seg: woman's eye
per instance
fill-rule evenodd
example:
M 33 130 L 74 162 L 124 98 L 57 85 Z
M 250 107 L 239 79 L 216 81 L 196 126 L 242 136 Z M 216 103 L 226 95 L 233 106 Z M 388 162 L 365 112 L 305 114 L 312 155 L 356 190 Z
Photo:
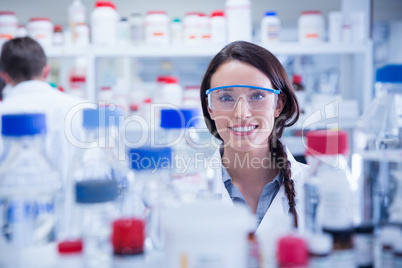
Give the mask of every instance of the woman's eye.
M 261 92 L 257 92 L 255 93 L 251 96 L 251 100 L 261 100 L 266 96 Z
M 225 96 L 220 96 L 219 98 L 221 102 L 224 102 L 233 101 L 233 98 L 232 97 L 228 95 L 223 95 Z

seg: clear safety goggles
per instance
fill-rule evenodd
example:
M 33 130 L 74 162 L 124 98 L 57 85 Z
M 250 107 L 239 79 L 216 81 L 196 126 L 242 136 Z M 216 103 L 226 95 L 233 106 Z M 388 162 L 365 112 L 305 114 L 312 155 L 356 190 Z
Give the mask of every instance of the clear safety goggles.
M 277 100 L 277 95 L 281 93 L 281 90 L 272 89 L 254 86 L 244 85 L 228 85 L 230 86 L 225 86 L 208 89 L 205 94 L 208 96 L 208 104 L 210 109 L 214 111 L 229 111 L 234 110 L 241 97 L 247 104 L 249 109 L 253 111 L 262 111 L 275 108 Z M 271 96 L 274 95 L 274 98 Z

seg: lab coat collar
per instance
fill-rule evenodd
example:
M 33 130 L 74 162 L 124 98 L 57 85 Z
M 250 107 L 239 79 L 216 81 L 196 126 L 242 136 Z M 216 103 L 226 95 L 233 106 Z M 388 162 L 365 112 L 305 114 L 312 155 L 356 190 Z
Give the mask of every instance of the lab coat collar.
M 56 90 L 47 83 L 39 80 L 27 80 L 29 81 L 24 81 L 19 83 L 13 87 L 9 86 L 6 86 L 4 91 L 3 92 L 3 97 L 4 99 L 24 94 L 37 92 L 40 91 Z

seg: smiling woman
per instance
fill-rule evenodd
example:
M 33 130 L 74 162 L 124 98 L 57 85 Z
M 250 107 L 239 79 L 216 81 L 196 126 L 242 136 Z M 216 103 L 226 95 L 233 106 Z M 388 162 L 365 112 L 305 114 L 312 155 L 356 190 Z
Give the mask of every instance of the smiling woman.
M 214 180 L 222 184 L 222 198 L 234 202 L 239 202 L 247 205 L 256 216 L 259 224 L 257 231 L 269 225 L 273 218 L 268 215 L 278 215 L 277 211 L 287 211 L 293 215 L 295 227 L 304 222 L 300 218 L 303 214 L 303 201 L 301 188 L 307 167 L 295 161 L 293 157 L 280 140 L 285 127 L 293 125 L 299 117 L 299 110 L 298 103 L 286 73 L 283 67 L 274 55 L 265 49 L 254 44 L 242 41 L 237 41 L 227 45 L 211 61 L 203 79 L 200 91 L 204 117 L 209 130 L 214 136 L 222 141 L 222 146 L 214 156 L 220 159 L 220 170 Z M 283 198 L 288 201 L 282 203 Z

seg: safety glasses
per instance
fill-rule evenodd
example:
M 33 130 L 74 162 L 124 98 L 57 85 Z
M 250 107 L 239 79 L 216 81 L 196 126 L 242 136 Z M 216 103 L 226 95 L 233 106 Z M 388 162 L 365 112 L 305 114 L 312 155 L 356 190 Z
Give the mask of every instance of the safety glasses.
M 208 104 L 210 109 L 214 111 L 229 111 L 234 110 L 240 98 L 243 98 L 246 102 L 250 110 L 255 111 L 263 111 L 269 109 L 274 109 L 276 105 L 277 99 L 277 95 L 282 92 L 279 90 L 247 85 L 228 85 L 230 86 L 225 86 L 208 89 L 205 94 L 208 96 Z

